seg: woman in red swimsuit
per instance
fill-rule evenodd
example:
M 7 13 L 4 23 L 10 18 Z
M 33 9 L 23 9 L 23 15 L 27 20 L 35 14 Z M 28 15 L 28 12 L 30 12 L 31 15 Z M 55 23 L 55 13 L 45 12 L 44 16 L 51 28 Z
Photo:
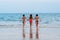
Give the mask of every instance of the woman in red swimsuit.
M 32 25 L 32 21 L 33 17 L 32 19 L 32 14 L 30 14 L 29 23 L 30 21 L 30 28 Z
M 30 38 L 32 38 L 32 24 L 33 20 L 32 15 L 31 13 L 29 18 L 30 26 Z

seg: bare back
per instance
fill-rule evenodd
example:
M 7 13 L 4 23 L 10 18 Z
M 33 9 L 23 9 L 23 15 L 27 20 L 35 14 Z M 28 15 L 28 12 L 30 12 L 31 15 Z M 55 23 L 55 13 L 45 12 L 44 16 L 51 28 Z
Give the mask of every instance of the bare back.
M 27 17 L 22 17 L 23 22 L 25 22 L 26 18 Z
M 39 17 L 37 15 L 35 18 L 37 22 L 39 18 Z

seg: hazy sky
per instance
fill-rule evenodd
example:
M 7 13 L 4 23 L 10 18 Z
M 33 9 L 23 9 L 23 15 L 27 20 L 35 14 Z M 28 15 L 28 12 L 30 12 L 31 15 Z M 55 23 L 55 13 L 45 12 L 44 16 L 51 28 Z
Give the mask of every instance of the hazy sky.
M 0 0 L 0 13 L 60 13 L 60 0 Z

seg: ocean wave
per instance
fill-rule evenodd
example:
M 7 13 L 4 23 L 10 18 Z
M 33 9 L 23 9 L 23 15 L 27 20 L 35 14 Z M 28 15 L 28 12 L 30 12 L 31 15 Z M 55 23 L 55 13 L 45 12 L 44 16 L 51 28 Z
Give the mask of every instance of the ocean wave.
M 59 14 L 48 14 L 46 13 L 46 14 L 44 13 L 44 14 L 39 14 L 39 23 L 41 23 L 42 25 L 60 25 L 60 15 Z M 10 24 L 13 24 L 13 23 L 18 24 L 18 22 L 22 24 L 22 16 L 23 14 L 0 14 L 0 24 L 5 24 L 5 25 L 10 23 Z M 25 14 L 26 15 L 26 19 L 29 19 L 29 14 Z M 35 14 L 33 14 L 33 19 L 35 17 Z M 27 21 L 27 23 L 29 25 L 29 22 Z M 2 23 L 5 22 L 5 23 Z M 40 20 L 41 20 L 41 21 Z M 9 22 L 8 22 L 9 21 Z M 16 23 L 15 22 L 16 22 Z M 1 26 L 2 26 L 2 25 Z

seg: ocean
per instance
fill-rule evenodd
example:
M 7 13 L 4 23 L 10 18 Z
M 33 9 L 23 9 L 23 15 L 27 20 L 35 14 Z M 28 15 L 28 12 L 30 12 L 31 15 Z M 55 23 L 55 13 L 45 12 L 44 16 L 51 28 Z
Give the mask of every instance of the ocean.
M 42 27 L 60 27 L 60 13 L 37 13 L 38 15 L 39 17 L 39 26 Z M 15 24 L 13 25 L 17 24 L 21 25 L 20 24 L 22 25 L 22 15 L 25 14 L 26 18 L 26 20 L 30 18 L 29 17 L 30 13 L 0 13 L 0 25 L 7 25 L 12 24 L 10 25 Z M 36 14 L 36 13 L 33 13 L 32 12 L 33 18 L 34 18 Z M 27 24 L 29 25 L 29 22 L 27 20 L 26 23 Z M 33 22 L 33 26 L 35 22 L 34 23 L 35 19 Z

